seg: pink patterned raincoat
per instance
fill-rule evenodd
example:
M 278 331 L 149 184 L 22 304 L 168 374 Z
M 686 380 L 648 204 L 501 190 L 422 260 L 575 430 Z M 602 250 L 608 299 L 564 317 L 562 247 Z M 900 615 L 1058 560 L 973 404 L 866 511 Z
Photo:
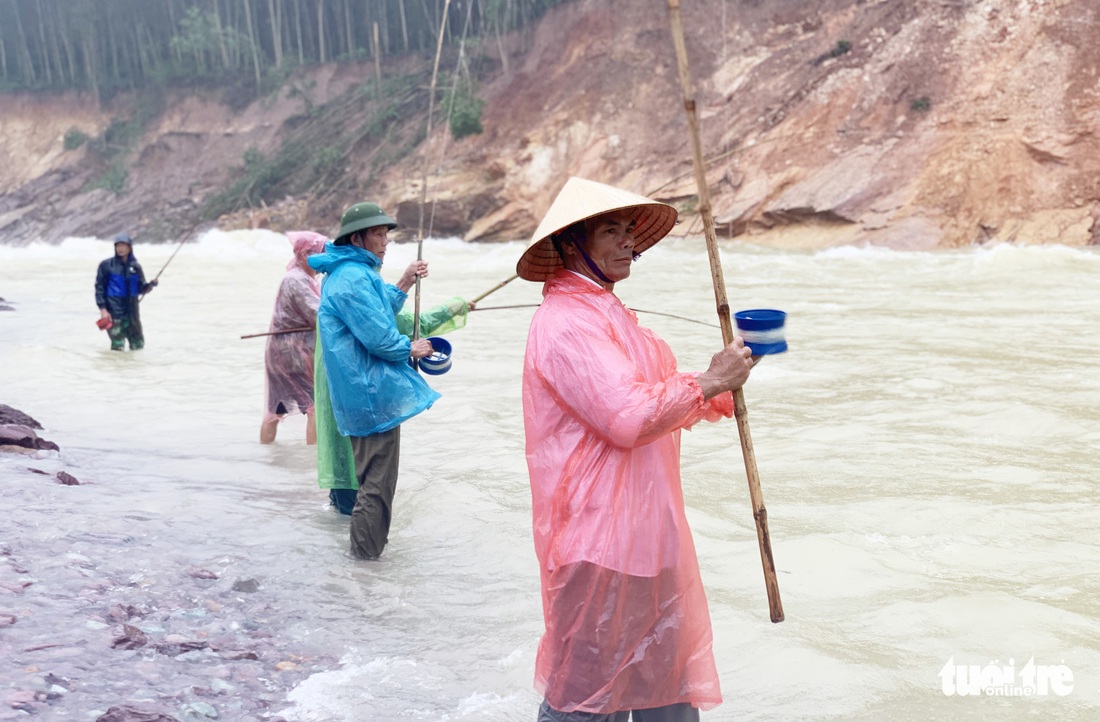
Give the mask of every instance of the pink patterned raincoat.
M 706 402 L 694 374 L 679 373 L 670 347 L 638 321 L 613 293 L 570 271 L 561 270 L 544 285 L 544 301 L 532 320 L 522 376 L 527 458 L 532 492 L 534 541 L 541 572 L 545 632 L 537 653 L 535 683 L 554 710 L 605 713 L 685 703 L 707 710 L 722 701 L 712 650 L 711 623 L 692 538 L 686 518 L 679 471 L 680 431 L 699 421 L 733 416 L 732 394 L 724 393 Z
M 287 236 L 293 248 L 294 256 L 280 285 L 268 332 L 304 329 L 287 333 L 272 334 L 267 337 L 265 356 L 266 396 L 264 422 L 270 421 L 288 413 L 306 413 L 313 408 L 313 363 L 316 321 L 320 297 L 319 281 L 306 263 L 308 256 L 322 251 L 326 239 L 322 234 L 306 231 L 290 231 Z

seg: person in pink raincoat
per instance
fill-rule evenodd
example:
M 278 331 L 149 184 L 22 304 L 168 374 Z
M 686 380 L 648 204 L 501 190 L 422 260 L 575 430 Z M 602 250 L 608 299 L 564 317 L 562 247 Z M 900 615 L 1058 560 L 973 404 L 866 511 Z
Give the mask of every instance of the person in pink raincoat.
M 313 368 L 316 320 L 320 299 L 320 288 L 316 272 L 306 263 L 309 256 L 323 251 L 326 238 L 321 234 L 308 231 L 291 231 L 287 236 L 293 247 L 294 258 L 289 263 L 277 295 L 269 332 L 276 332 L 267 337 L 265 359 L 266 403 L 260 434 L 261 444 L 274 443 L 279 422 L 289 413 L 301 412 L 307 415 L 307 444 L 316 444 L 316 435 L 313 402 Z
M 537 721 L 543 722 L 640 722 L 688 722 L 721 702 L 707 603 L 685 510 L 680 477 L 680 432 L 699 421 L 732 417 L 732 391 L 746 382 L 753 362 L 740 337 L 714 355 L 708 369 L 700 374 L 680 372 L 670 348 L 614 295 L 615 284 L 626 279 L 637 256 L 666 236 L 678 217 L 673 207 L 599 183 L 571 177 L 556 198 L 516 267 L 520 278 L 544 282 L 544 298 L 531 323 L 524 364 L 522 390 L 535 548 L 540 568 L 545 629 L 536 657 L 535 686 L 544 696 Z

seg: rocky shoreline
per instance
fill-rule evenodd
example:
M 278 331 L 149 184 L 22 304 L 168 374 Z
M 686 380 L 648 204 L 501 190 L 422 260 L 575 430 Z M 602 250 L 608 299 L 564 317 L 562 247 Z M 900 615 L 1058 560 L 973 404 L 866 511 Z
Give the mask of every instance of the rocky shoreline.
M 66 471 L 58 446 L 36 435 L 42 427 L 32 416 L 0 404 L 0 432 L 27 436 L 19 444 L 0 445 L 0 491 L 15 509 L 0 530 L 0 676 L 7 681 L 0 692 L 0 721 L 33 717 L 95 720 L 99 722 L 180 722 L 218 719 L 245 722 L 280 722 L 289 691 L 310 674 L 340 666 L 336 658 L 287 637 L 277 622 L 278 600 L 260 577 L 242 576 L 216 566 L 183 560 L 188 545 L 178 530 L 180 554 L 166 560 L 136 528 L 155 521 L 132 514 L 134 534 L 113 532 L 81 512 L 79 502 L 64 499 L 68 492 L 43 488 L 43 475 L 64 486 L 88 485 Z M 154 536 L 172 531 L 157 528 Z

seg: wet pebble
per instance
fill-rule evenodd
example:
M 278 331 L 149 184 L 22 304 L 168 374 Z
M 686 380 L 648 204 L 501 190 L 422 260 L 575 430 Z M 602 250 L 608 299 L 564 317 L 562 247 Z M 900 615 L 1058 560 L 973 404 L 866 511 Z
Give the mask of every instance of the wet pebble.
M 253 593 L 259 590 L 260 586 L 259 582 L 254 579 L 237 579 L 231 587 L 233 591 L 247 593 Z
M 181 722 L 176 718 L 150 708 L 127 704 L 111 707 L 103 714 L 96 718 L 95 722 Z
M 121 635 L 115 638 L 110 646 L 115 649 L 135 649 L 146 645 L 148 641 L 146 634 L 136 626 L 124 624 Z
M 82 485 L 83 483 L 79 479 L 64 471 L 58 471 L 55 477 L 60 484 L 73 486 L 74 485 Z
M 145 612 L 132 605 L 122 605 L 116 604 L 110 606 L 106 613 L 106 618 L 108 622 L 113 622 L 126 621 L 135 617 L 143 617 Z
M 222 654 L 223 659 L 236 661 L 237 660 L 258 660 L 259 658 L 256 652 L 252 651 L 229 651 Z
M 185 641 L 176 643 L 163 643 L 155 645 L 155 649 L 161 653 L 171 657 L 176 657 L 185 653 L 207 648 L 207 643 L 198 641 Z
M 212 650 L 203 646 L 203 648 L 181 653 L 175 657 L 177 661 L 184 662 L 195 662 L 212 661 L 218 655 Z
M 215 580 L 219 578 L 217 574 L 208 570 L 195 566 L 189 566 L 186 572 L 188 576 L 198 579 L 208 579 Z
M 181 716 L 183 720 L 197 720 L 218 719 L 219 715 L 216 709 L 211 705 L 201 702 L 194 702 L 184 706 L 181 710 Z
M 4 704 L 13 709 L 29 709 L 36 700 L 36 691 L 31 689 L 19 689 L 7 691 L 4 695 Z

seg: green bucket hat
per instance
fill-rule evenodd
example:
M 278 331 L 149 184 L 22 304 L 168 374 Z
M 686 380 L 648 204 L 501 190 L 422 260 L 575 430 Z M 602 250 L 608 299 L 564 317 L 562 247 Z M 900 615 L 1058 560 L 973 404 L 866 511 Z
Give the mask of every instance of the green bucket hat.
M 382 211 L 379 205 L 363 201 L 352 206 L 345 211 L 340 220 L 341 226 L 336 238 L 339 239 L 358 231 L 377 226 L 386 225 L 391 230 L 397 226 L 396 221 Z

